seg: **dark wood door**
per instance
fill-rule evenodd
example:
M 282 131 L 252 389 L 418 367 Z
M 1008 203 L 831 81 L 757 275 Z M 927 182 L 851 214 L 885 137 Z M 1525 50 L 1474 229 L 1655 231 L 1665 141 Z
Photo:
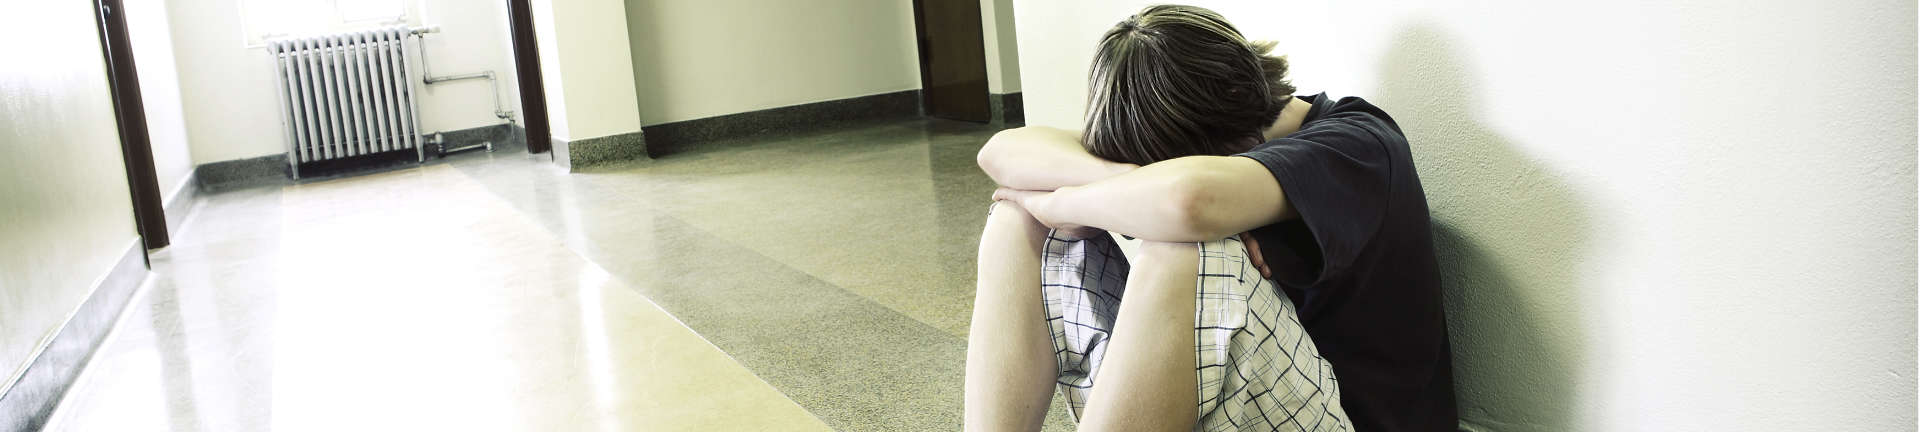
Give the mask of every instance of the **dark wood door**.
M 914 0 L 914 6 L 923 92 L 923 107 L 928 116 L 986 123 L 990 118 L 981 14 L 978 0 Z
M 539 61 L 534 27 L 531 15 L 530 0 L 507 0 L 509 11 L 509 24 L 523 117 L 525 127 L 528 153 L 538 153 L 547 152 L 551 146 L 550 126 L 544 92 L 543 76 Z
M 167 246 L 170 242 L 154 164 L 142 96 L 121 0 L 95 0 L 94 4 L 99 36 L 106 62 L 110 88 L 123 150 L 123 161 L 129 187 L 136 226 L 146 249 L 157 249 Z

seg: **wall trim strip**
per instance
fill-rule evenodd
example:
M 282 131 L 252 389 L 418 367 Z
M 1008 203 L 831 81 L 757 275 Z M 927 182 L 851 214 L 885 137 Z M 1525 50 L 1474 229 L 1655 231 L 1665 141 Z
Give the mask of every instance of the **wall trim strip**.
M 637 131 L 587 139 L 571 140 L 556 138 L 552 140 L 552 150 L 554 161 L 571 172 L 577 172 L 586 167 L 614 164 L 630 161 L 650 159 L 648 152 L 648 140 L 645 131 Z
M 1024 124 L 1024 114 L 1022 93 L 1018 92 L 1001 94 L 989 94 L 991 124 L 998 126 Z

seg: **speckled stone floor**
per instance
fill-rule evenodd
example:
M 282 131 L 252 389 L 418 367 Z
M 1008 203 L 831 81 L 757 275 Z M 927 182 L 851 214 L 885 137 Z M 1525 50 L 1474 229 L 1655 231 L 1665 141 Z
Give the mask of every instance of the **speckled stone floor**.
M 154 256 L 154 275 L 53 419 L 51 430 L 954 430 L 960 427 L 962 364 L 973 289 L 974 251 L 992 184 L 973 164 L 973 154 L 994 129 L 981 125 L 933 120 L 910 120 L 713 144 L 654 160 L 567 174 L 547 158 L 512 149 L 460 156 L 445 163 L 314 183 L 241 190 L 205 196 L 170 248 Z M 1072 429 L 1057 399 L 1047 429 Z

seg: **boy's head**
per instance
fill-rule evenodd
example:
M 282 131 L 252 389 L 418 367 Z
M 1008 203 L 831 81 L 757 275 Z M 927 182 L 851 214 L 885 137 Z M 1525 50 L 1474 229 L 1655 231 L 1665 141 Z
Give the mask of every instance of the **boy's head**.
M 1296 89 L 1286 80 L 1287 64 L 1284 57 L 1269 55 L 1273 42 L 1250 42 L 1221 16 L 1210 10 L 1194 6 L 1161 5 L 1149 7 L 1119 23 L 1102 37 L 1089 74 L 1089 93 L 1083 145 L 1094 155 L 1113 161 L 1143 164 L 1189 155 L 1225 155 L 1243 151 L 1263 140 L 1262 133 L 1274 120 Z

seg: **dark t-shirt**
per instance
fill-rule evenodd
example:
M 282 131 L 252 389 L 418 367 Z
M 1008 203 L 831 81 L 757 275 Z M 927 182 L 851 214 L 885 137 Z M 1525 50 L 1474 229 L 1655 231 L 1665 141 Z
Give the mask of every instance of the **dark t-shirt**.
M 1404 134 L 1386 112 L 1357 97 L 1331 101 L 1323 93 L 1302 98 L 1313 105 L 1298 132 L 1262 144 L 1242 154 L 1263 163 L 1275 177 L 1300 219 L 1258 228 L 1254 232 L 1277 283 L 1299 307 L 1300 319 L 1323 355 L 1332 365 L 1340 384 L 1343 405 L 1359 431 L 1454 431 L 1458 429 L 1448 344 L 1427 205 Z

